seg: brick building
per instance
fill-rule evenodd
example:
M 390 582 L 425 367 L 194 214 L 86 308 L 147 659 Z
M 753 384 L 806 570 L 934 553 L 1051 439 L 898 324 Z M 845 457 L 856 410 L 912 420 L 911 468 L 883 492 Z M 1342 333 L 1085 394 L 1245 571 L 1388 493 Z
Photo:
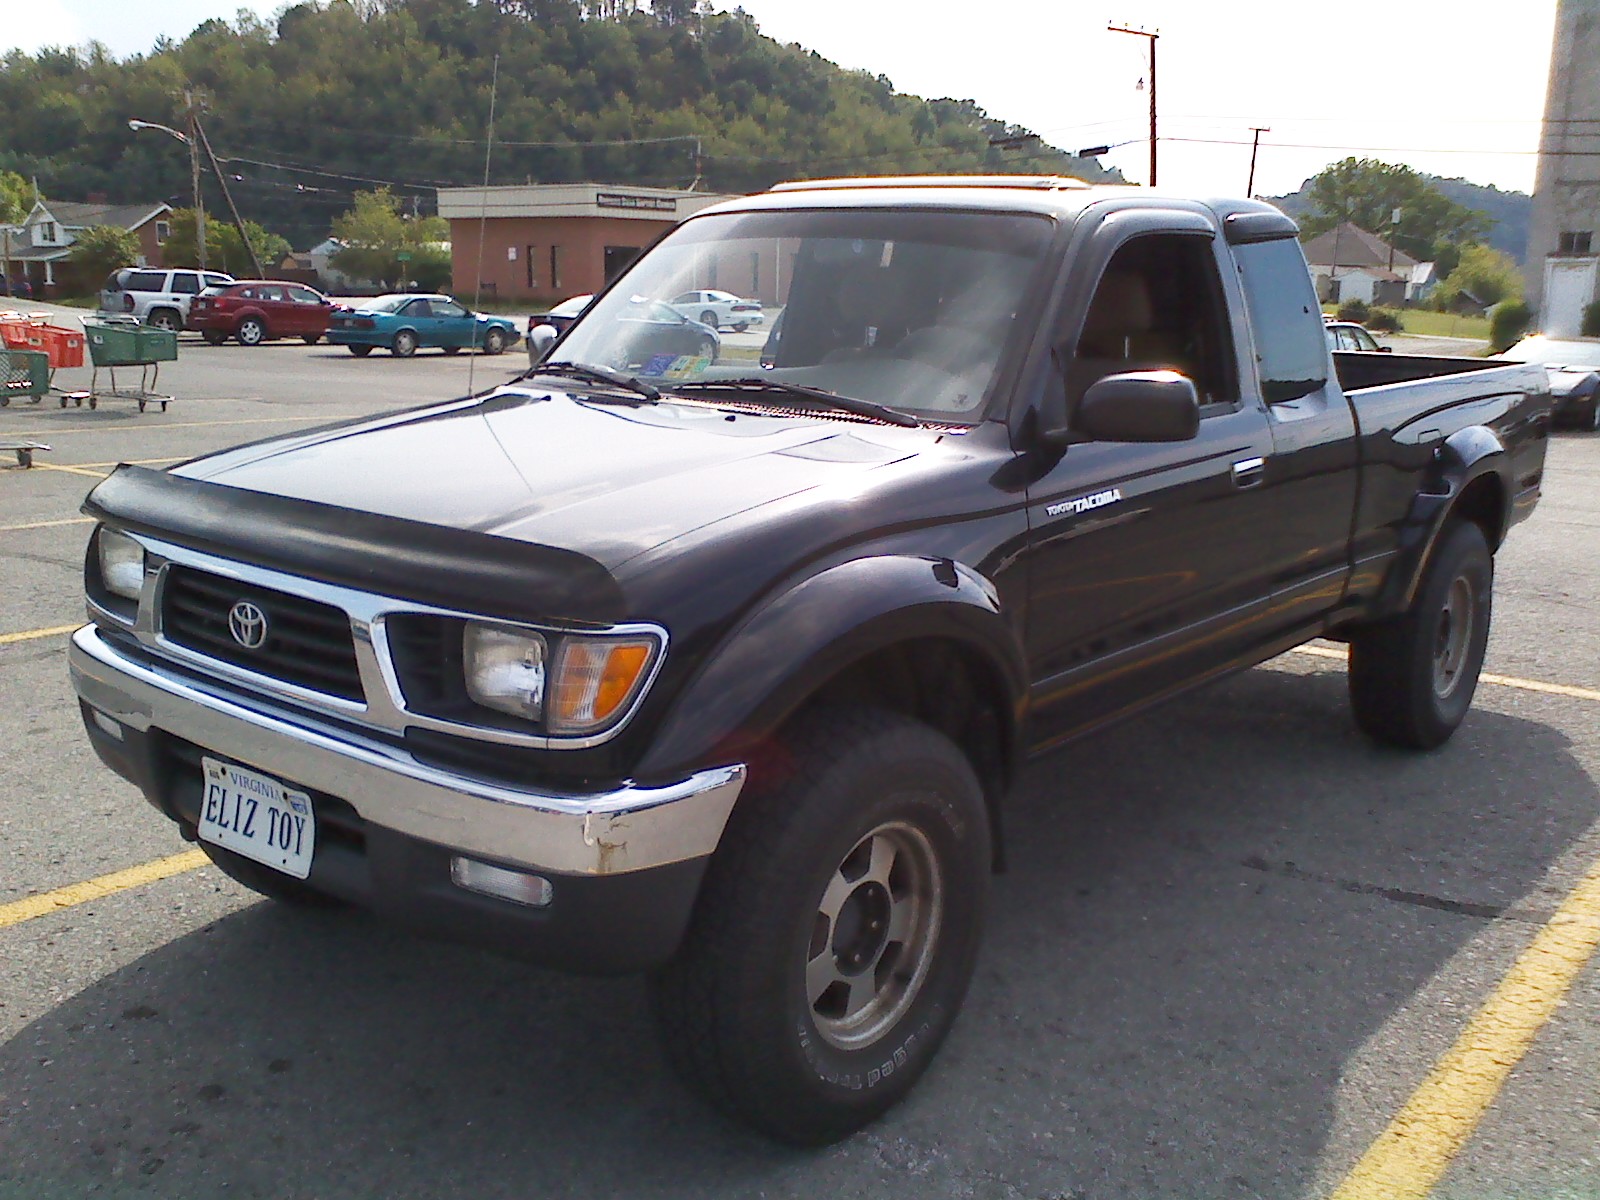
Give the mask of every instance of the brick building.
M 691 214 L 729 197 L 725 195 L 597 183 L 569 183 L 439 189 L 438 213 L 450 223 L 454 292 L 468 298 L 480 291 L 487 297 L 552 301 L 576 294 L 597 292 L 658 236 Z M 745 278 L 705 284 L 747 294 L 756 291 Z M 484 230 L 480 257 L 480 226 Z
M 1537 327 L 1550 336 L 1571 336 L 1580 332 L 1584 307 L 1596 301 L 1600 262 L 1600 0 L 1559 0 L 1536 180 L 1526 267 L 1529 303 L 1538 311 Z

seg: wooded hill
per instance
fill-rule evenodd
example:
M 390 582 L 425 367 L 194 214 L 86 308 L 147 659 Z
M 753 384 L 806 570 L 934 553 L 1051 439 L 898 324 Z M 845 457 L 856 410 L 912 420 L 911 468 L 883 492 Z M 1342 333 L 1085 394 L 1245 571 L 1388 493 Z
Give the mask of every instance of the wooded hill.
M 657 0 L 651 12 L 628 0 L 335 0 L 294 6 L 270 23 L 242 13 L 235 22 L 207 21 L 180 42 L 160 40 L 149 53 L 118 61 L 101 46 L 7 54 L 0 69 L 0 167 L 36 177 L 44 195 L 80 201 L 97 192 L 124 203 L 156 198 L 187 206 L 191 188 L 184 148 L 158 132 L 130 132 L 130 117 L 182 127 L 184 88 L 199 87 L 205 96 L 205 124 L 243 213 L 303 248 L 321 239 L 357 190 L 389 182 L 410 211 L 431 212 L 434 188 L 482 183 L 492 80 L 497 79 L 490 181 L 496 184 L 585 180 L 745 192 L 788 178 L 894 172 L 1060 172 L 1095 181 L 1114 177 L 1096 163 L 1054 149 L 967 101 L 898 94 L 886 78 L 842 69 L 812 52 L 765 38 L 749 15 L 697 12 L 694 0 Z M 215 181 L 207 181 L 207 205 L 221 205 Z

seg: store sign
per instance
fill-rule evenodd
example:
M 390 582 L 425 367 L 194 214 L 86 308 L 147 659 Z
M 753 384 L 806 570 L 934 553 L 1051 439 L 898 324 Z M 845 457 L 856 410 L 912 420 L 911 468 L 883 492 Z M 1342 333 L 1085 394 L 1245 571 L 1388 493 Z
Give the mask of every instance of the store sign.
M 643 196 L 618 193 L 597 193 L 595 202 L 598 207 L 607 208 L 669 212 L 676 213 L 676 199 L 672 197 L 661 197 Z

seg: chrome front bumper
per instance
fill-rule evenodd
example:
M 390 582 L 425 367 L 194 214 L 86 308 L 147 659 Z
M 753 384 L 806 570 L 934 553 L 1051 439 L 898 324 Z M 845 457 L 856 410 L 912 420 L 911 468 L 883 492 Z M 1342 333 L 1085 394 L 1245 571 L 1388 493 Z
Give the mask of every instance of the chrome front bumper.
M 471 855 L 522 868 L 571 875 L 599 876 L 644 870 L 709 855 L 715 849 L 747 774 L 742 763 L 701 771 L 677 783 L 659 787 L 622 786 L 606 792 L 573 794 L 519 788 L 463 778 L 418 762 L 404 751 L 306 716 L 167 669 L 154 661 L 132 657 L 88 624 L 73 635 L 69 651 L 71 677 L 79 697 L 94 710 L 135 731 L 160 730 L 274 776 L 346 800 L 368 823 Z

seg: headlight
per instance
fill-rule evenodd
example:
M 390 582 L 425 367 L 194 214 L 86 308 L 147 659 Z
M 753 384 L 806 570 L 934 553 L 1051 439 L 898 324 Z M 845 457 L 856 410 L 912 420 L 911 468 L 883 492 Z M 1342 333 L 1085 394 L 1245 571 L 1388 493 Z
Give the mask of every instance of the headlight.
M 562 642 L 553 679 L 546 727 L 551 734 L 584 734 L 601 728 L 625 711 L 644 686 L 660 643 L 650 636 L 569 638 Z
M 467 694 L 477 704 L 542 724 L 552 737 L 590 734 L 612 724 L 637 698 L 650 676 L 662 643 L 654 636 L 543 635 L 528 629 L 468 621 L 463 632 L 463 664 Z
M 142 590 L 145 569 L 143 548 L 131 538 L 103 526 L 99 531 L 97 545 L 101 581 L 106 590 L 114 595 L 137 602 Z
M 519 717 L 537 721 L 541 715 L 545 691 L 547 647 L 542 635 L 527 630 L 470 622 L 465 625 L 463 637 L 463 662 L 466 689 L 471 699 L 478 704 Z

